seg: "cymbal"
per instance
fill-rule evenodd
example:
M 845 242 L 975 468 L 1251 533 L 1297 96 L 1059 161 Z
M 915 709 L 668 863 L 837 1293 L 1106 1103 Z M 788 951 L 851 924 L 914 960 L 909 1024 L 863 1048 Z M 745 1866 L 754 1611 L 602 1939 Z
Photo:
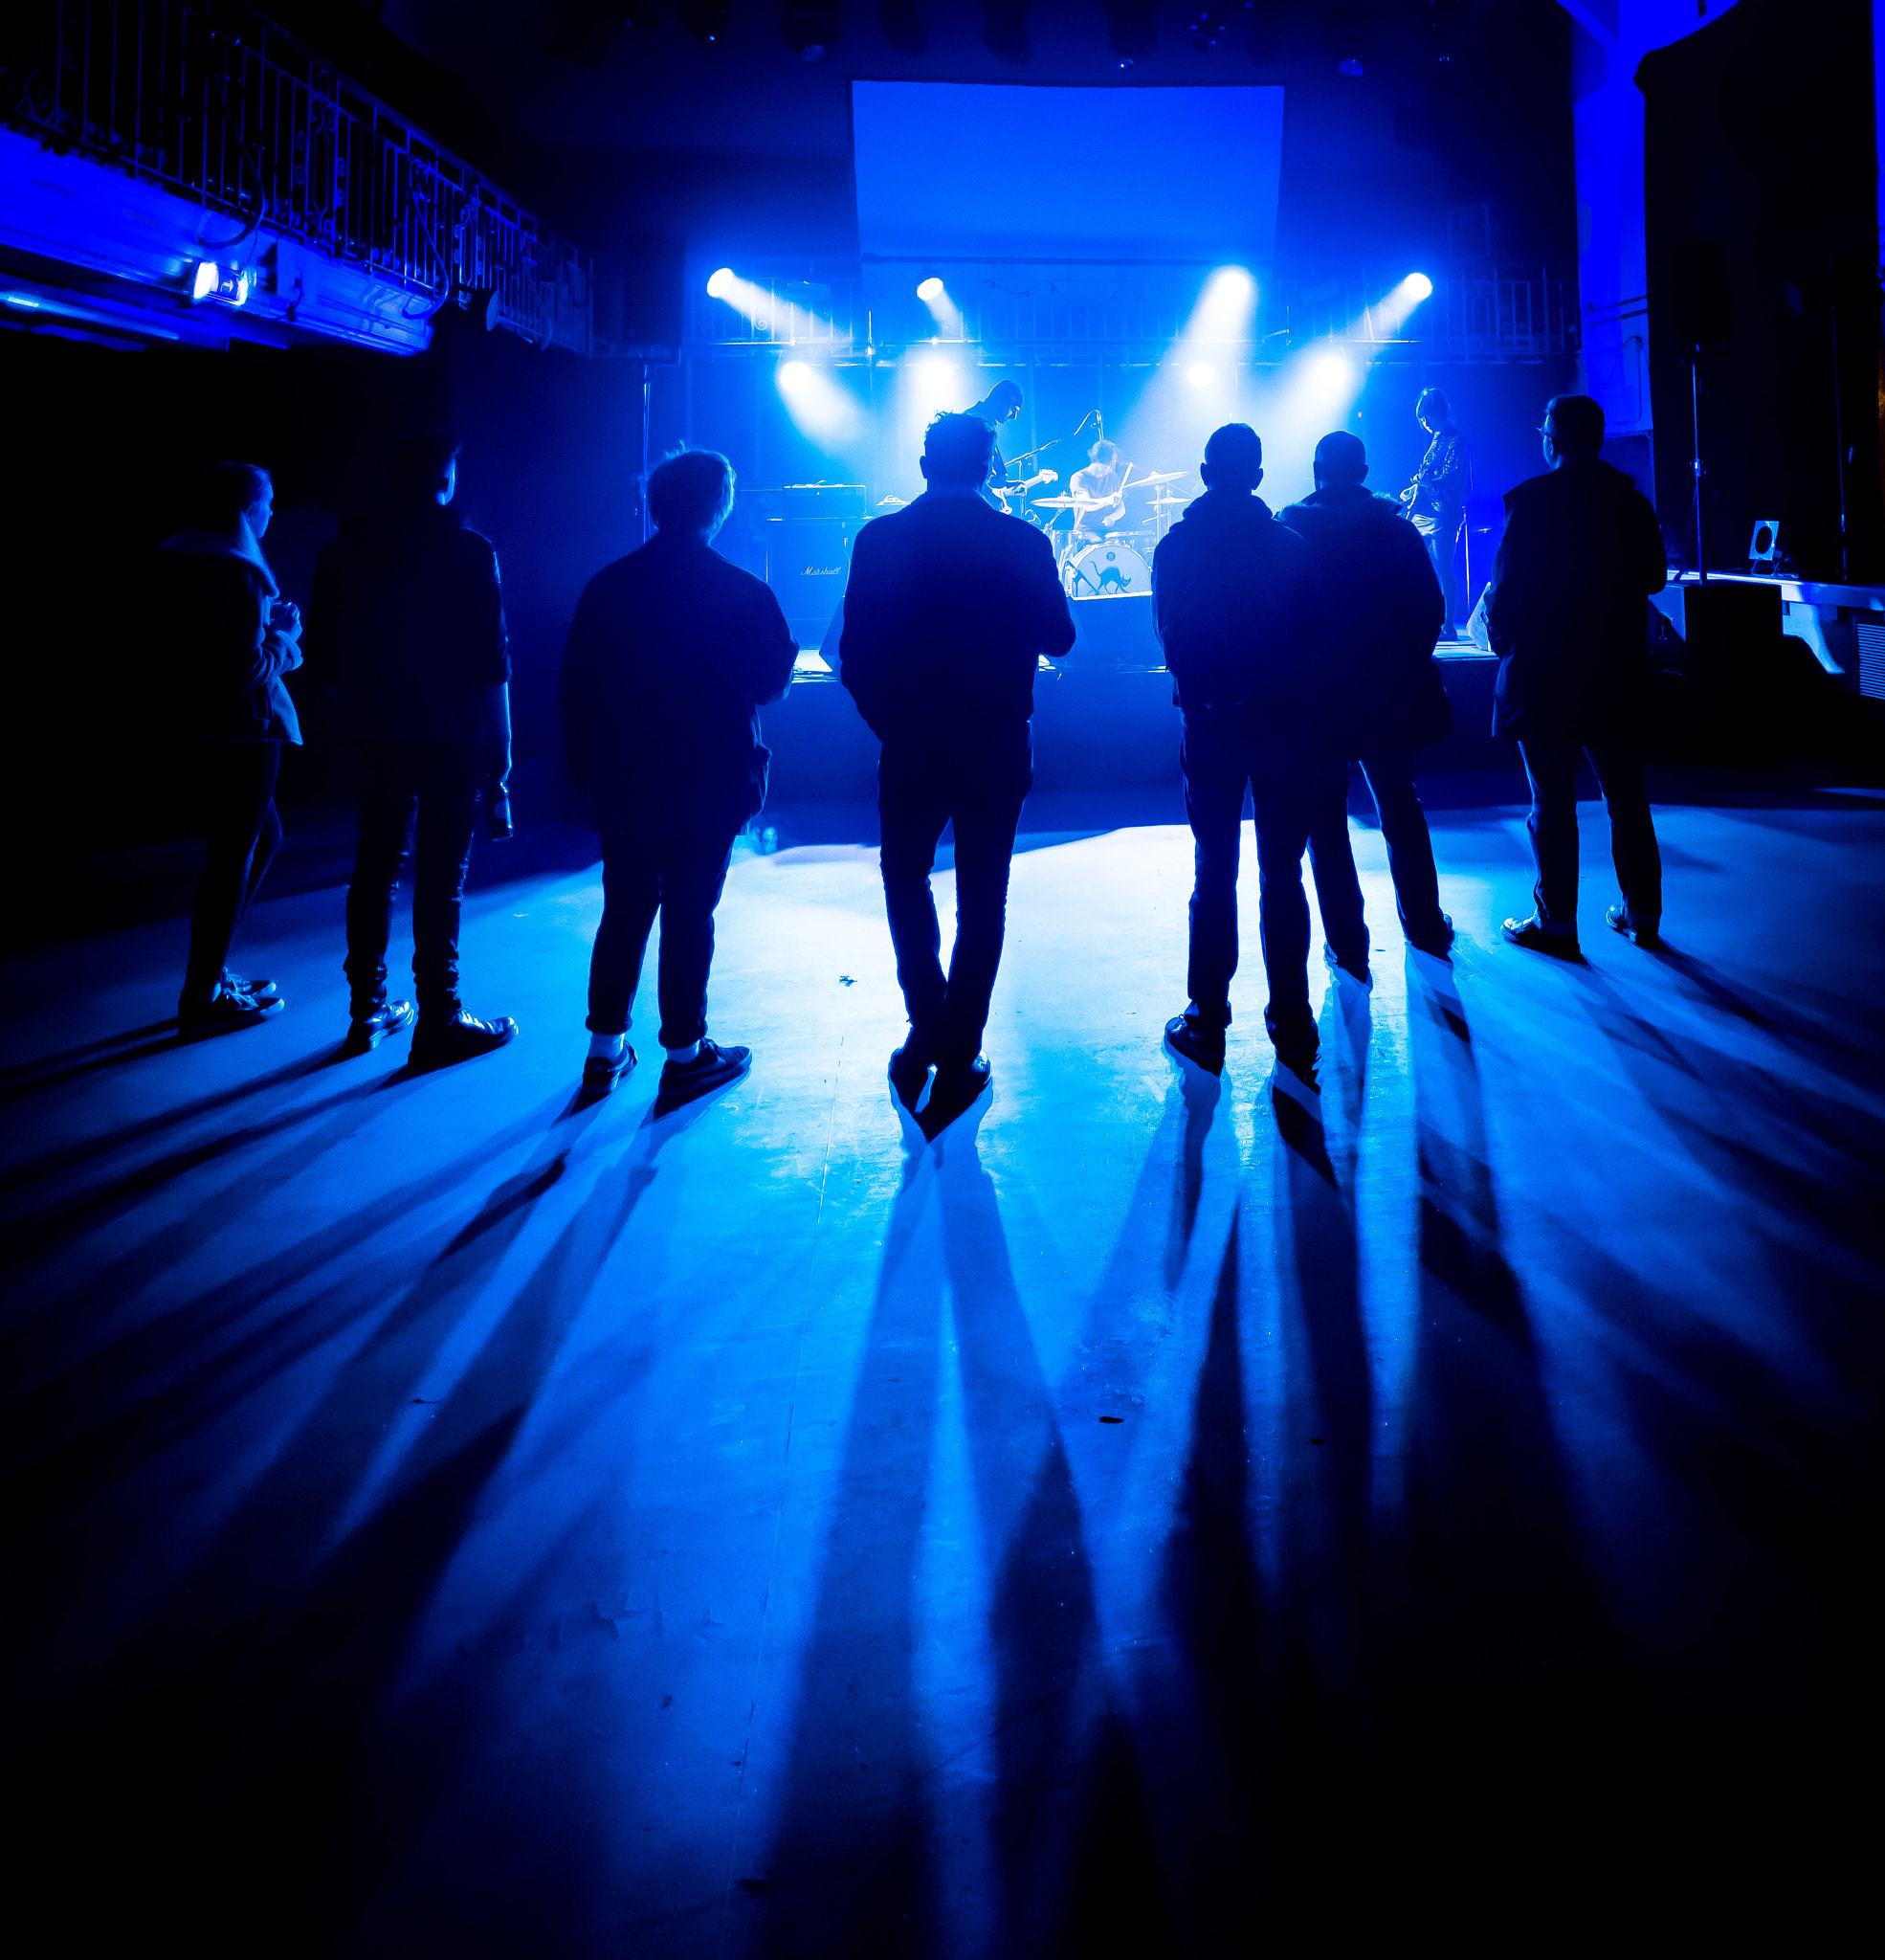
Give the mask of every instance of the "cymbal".
M 1182 507 L 1191 500 L 1183 498 L 1162 496 L 1153 500 L 1147 507 L 1153 509 Z
M 1064 509 L 1086 508 L 1094 507 L 1094 500 L 1077 499 L 1070 496 L 1038 498 L 1030 500 L 1032 506 L 1038 508 Z M 1102 503 L 1107 500 L 1099 500 Z
M 1164 484 L 1181 480 L 1186 473 L 1182 472 L 1149 474 L 1139 477 L 1122 486 L 1129 490 Z

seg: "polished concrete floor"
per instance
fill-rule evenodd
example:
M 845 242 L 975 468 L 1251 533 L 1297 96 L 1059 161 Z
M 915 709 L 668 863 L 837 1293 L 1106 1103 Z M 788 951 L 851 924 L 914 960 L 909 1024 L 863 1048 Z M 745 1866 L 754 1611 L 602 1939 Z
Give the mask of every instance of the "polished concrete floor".
M 1599 810 L 1586 805 L 1586 965 L 1553 964 L 1497 941 L 1530 884 L 1519 812 L 1447 812 L 1435 835 L 1460 948 L 1451 969 L 1403 954 L 1377 835 L 1356 835 L 1379 949 L 1373 995 L 1325 986 L 1322 1106 L 1273 1092 L 1249 880 L 1246 967 L 1221 1083 L 1166 1059 L 1160 1026 L 1181 1005 L 1189 840 L 1173 826 L 1036 835 L 1018 858 L 981 1112 L 927 1147 L 892 1108 L 882 1072 L 901 1021 L 871 852 L 834 844 L 740 859 L 721 908 L 712 1022 L 758 1055 L 748 1081 L 657 1123 L 647 991 L 641 1072 L 607 1102 L 573 1106 L 595 876 L 556 874 L 484 890 L 468 916 L 469 1004 L 521 1020 L 511 1050 L 423 1078 L 394 1049 L 341 1059 L 340 893 L 259 905 L 238 960 L 279 978 L 289 1010 L 257 1032 L 181 1049 L 166 1033 L 183 928 L 147 925 L 13 960 L 6 1013 L 4 1463 L 13 1922 L 41 1928 L 25 1950 L 659 1956 L 1314 1952 L 1411 1934 L 1475 1951 L 1631 1950 L 1778 1921 L 1789 1950 L 1827 1950 L 1810 1923 L 1875 1909 L 1885 906 L 1885 801 L 1828 791 L 1781 807 L 1666 811 L 1669 948 L 1646 953 L 1600 929 L 1609 885 Z

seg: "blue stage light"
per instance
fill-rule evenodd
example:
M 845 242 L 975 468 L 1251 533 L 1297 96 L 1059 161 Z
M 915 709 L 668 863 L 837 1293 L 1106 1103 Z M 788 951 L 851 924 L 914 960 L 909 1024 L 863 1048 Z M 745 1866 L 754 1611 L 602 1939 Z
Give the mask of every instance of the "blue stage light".
M 1426 275 L 1416 272 L 1408 276 L 1406 285 L 1410 298 L 1417 303 L 1430 297 L 1434 289 L 1431 279 Z
M 207 260 L 198 263 L 193 272 L 189 296 L 192 302 L 200 302 L 214 296 L 218 290 L 220 282 L 220 270 L 215 262 Z
M 721 267 L 714 272 L 707 280 L 706 289 L 710 297 L 724 300 L 730 300 L 736 288 L 737 277 L 730 267 Z
M 1193 387 L 1200 388 L 1208 387 L 1216 380 L 1216 370 L 1210 364 L 1201 361 L 1192 363 L 1186 370 L 1186 378 Z
M 942 298 L 945 288 L 942 280 L 939 277 L 932 276 L 921 280 L 917 289 L 918 297 L 927 303 L 932 303 Z

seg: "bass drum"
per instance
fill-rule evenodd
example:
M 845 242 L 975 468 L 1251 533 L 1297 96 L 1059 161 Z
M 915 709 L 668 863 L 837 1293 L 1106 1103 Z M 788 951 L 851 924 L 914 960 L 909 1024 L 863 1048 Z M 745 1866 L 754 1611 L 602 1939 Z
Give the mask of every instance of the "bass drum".
M 1150 566 L 1138 550 L 1120 541 L 1099 541 L 1078 551 L 1068 563 L 1066 577 L 1069 596 L 1075 598 L 1150 592 Z

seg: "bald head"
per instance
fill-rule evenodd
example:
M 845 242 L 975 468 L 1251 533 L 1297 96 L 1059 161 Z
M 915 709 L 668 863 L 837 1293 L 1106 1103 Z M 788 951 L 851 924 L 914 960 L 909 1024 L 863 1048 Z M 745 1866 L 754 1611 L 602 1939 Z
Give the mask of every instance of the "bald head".
M 1314 456 L 1314 477 L 1318 487 L 1363 483 L 1368 468 L 1364 446 L 1359 437 L 1348 432 L 1331 432 L 1319 441 Z

